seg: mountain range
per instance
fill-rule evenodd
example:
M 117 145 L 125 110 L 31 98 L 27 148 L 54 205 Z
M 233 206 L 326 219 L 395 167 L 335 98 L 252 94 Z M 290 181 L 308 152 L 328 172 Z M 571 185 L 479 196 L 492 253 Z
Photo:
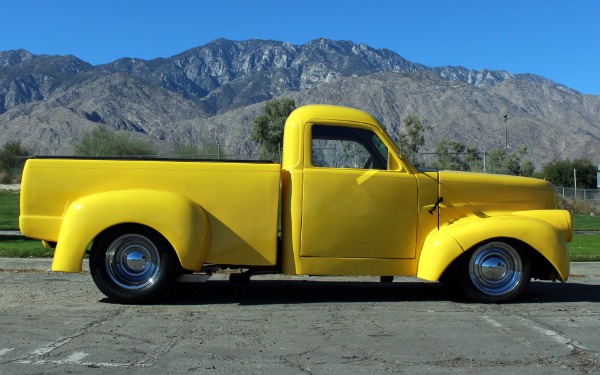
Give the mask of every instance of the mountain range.
M 456 140 L 484 151 L 504 147 L 506 140 L 511 150 L 527 145 L 530 157 L 538 168 L 552 160 L 584 158 L 600 163 L 600 96 L 586 95 L 535 74 L 513 74 L 505 71 L 471 70 L 461 67 L 429 67 L 408 61 L 393 51 L 350 42 L 319 39 L 300 45 L 268 40 L 235 41 L 220 39 L 171 57 L 151 59 L 122 58 L 110 63 L 94 66 L 74 56 L 35 55 L 25 50 L 0 51 L 0 145 L 11 140 L 19 140 L 37 155 L 70 155 L 80 138 L 100 125 L 127 131 L 133 136 L 153 143 L 161 156 L 171 153 L 176 145 L 217 145 L 220 153 L 245 157 L 258 151 L 250 137 L 254 117 L 261 113 L 268 99 L 290 97 L 298 104 L 325 103 L 349 106 L 364 110 L 379 118 L 394 138 L 403 131 L 402 120 L 409 115 L 415 115 L 432 128 L 426 135 L 425 151 L 433 151 L 439 140 Z

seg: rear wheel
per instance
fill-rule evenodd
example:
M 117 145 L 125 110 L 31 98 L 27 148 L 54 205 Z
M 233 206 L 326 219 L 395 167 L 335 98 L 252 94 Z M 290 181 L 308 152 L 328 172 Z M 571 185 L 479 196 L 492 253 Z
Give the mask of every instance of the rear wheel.
M 168 242 L 160 234 L 146 227 L 133 225 L 129 226 L 118 227 L 107 232 L 94 242 L 90 257 L 90 268 L 94 281 L 100 290 L 108 297 L 122 303 L 142 303 L 158 297 L 172 282 L 176 275 L 176 261 L 174 251 Z
M 524 292 L 530 281 L 530 264 L 528 254 L 523 251 L 519 252 L 511 243 L 503 241 L 493 241 L 481 245 L 463 256 L 459 261 L 456 273 L 458 283 L 463 292 L 476 301 L 483 302 L 506 302 L 514 299 Z

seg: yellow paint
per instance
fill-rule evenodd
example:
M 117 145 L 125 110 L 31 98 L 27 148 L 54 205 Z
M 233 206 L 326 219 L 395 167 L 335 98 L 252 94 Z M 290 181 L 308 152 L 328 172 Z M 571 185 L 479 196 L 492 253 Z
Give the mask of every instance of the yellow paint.
M 558 229 L 548 222 L 517 213 L 513 214 L 501 213 L 491 215 L 483 219 L 468 218 L 446 226 L 440 229 L 440 232 L 444 232 L 454 238 L 463 249 L 467 250 L 482 242 L 492 238 L 510 238 L 527 244 L 540 253 L 554 266 L 563 281 L 567 281 L 570 265 L 565 236 L 571 236 L 572 232 L 570 218 L 568 212 L 559 210 L 548 210 L 549 221 L 559 226 L 557 218 L 562 216 L 563 220 Z M 442 270 L 435 273 L 441 275 Z
M 90 195 L 74 201 L 65 212 L 52 267 L 54 271 L 71 272 L 81 272 L 81 260 L 87 246 L 96 235 L 116 224 L 133 223 L 145 225 L 154 229 L 167 238 L 176 251 L 181 263 L 185 268 L 196 270 L 200 269 L 207 256 L 210 239 L 209 223 L 205 212 L 187 198 L 174 193 L 148 190 L 133 189 L 106 192 Z
M 20 224 L 22 232 L 27 236 L 57 243 L 53 269 L 71 272 L 79 271 L 84 252 L 89 243 L 106 228 L 125 223 L 143 224 L 158 230 L 174 247 L 184 268 L 198 271 L 204 263 L 262 265 L 276 265 L 276 245 L 280 165 L 274 164 L 257 164 L 159 161 L 126 161 L 47 159 L 30 159 L 27 164 L 23 181 Z M 210 238 L 208 250 L 203 242 Z
M 300 255 L 304 256 L 357 258 L 410 259 L 415 258 L 415 243 L 417 228 L 417 182 L 414 175 L 388 171 L 369 171 L 349 169 L 307 168 L 304 173 L 304 181 L 302 213 L 302 234 Z

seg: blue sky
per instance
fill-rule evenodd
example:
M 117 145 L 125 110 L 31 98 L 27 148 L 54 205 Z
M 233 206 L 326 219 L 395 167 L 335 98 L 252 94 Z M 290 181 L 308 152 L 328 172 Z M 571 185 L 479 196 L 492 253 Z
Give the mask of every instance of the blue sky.
M 24 49 L 36 54 L 71 54 L 95 65 L 109 62 L 121 57 L 150 58 L 171 56 L 221 37 L 236 40 L 269 39 L 301 44 L 319 37 L 365 43 L 373 47 L 393 50 L 408 60 L 430 66 L 462 66 L 472 69 L 495 69 L 518 73 L 538 74 L 587 94 L 600 95 L 600 0 L 518 0 L 488 1 L 484 0 L 358 1 L 353 0 L 315 1 L 255 0 L 251 1 L 183 0 L 2 0 L 0 51 Z

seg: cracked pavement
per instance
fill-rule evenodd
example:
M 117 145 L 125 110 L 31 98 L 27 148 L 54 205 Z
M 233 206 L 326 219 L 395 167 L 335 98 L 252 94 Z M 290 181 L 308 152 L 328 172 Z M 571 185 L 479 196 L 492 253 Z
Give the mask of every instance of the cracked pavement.
M 600 372 L 600 285 L 600 275 L 573 276 L 567 284 L 533 281 L 523 301 L 506 305 L 472 303 L 450 293 L 441 284 L 424 282 L 414 278 L 398 278 L 392 283 L 378 283 L 378 278 L 257 276 L 248 284 L 230 284 L 224 275 L 217 275 L 206 283 L 180 285 L 161 300 L 151 305 L 122 305 L 110 303 L 95 287 L 89 274 L 60 274 L 37 270 L 0 270 L 0 373 L 73 373 L 158 373 L 165 374 L 207 372 L 214 374 L 248 373 L 307 374 L 471 373 L 492 372 L 496 374 L 583 374 Z

